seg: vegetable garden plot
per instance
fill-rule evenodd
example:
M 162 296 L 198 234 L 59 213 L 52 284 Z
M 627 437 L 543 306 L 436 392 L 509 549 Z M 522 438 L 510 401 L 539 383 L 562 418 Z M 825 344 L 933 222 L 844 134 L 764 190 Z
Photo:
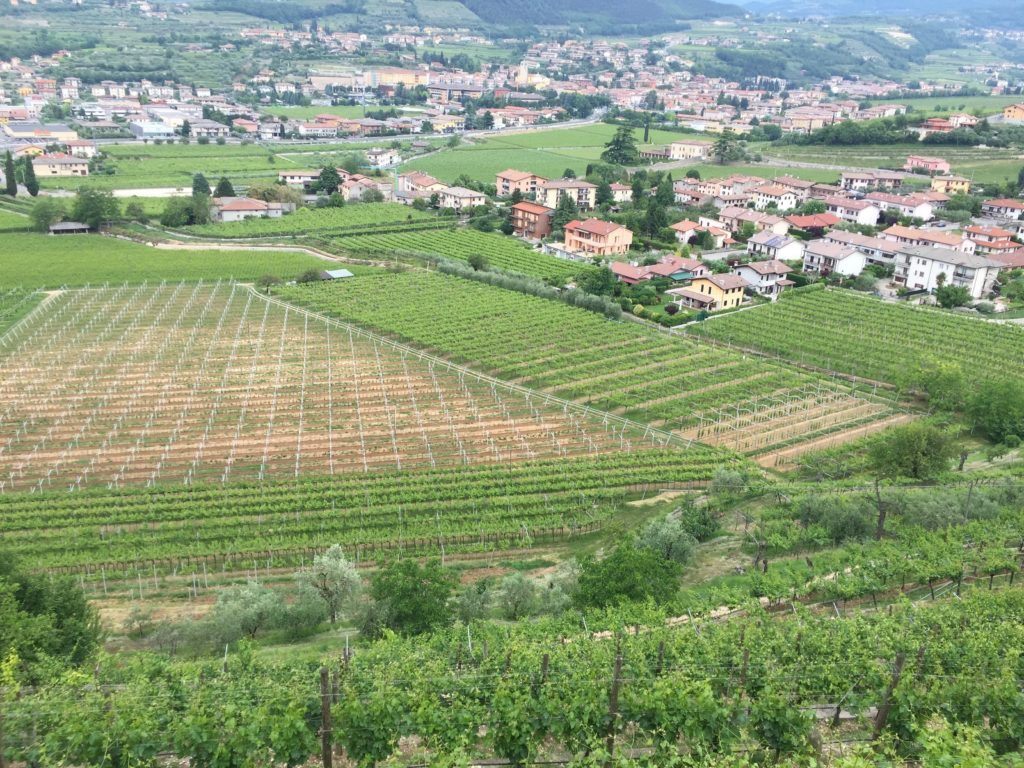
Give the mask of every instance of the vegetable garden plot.
M 224 482 L 296 477 L 309 473 L 365 472 L 590 455 L 652 446 L 653 437 L 618 420 L 575 407 L 552 407 L 541 394 L 516 390 L 404 351 L 357 329 L 334 326 L 304 310 L 290 309 L 233 283 L 138 286 L 67 291 L 55 296 L 0 341 L 0 487 L 3 491 L 167 483 Z

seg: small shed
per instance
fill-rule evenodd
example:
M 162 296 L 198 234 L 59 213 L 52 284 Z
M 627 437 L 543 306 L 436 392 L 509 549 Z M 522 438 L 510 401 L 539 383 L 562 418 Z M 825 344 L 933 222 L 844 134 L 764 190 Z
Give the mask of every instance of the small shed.
M 335 269 L 333 270 L 326 270 L 321 273 L 321 279 L 326 280 L 333 280 L 354 277 L 353 273 L 346 269 Z
M 49 234 L 54 235 L 81 234 L 88 234 L 90 230 L 89 226 L 85 223 L 70 221 L 62 221 L 49 226 Z

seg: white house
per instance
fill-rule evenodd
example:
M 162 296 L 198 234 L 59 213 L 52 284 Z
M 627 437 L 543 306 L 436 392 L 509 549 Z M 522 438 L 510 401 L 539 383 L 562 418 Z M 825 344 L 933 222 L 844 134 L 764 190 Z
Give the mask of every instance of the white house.
M 401 163 L 402 158 L 400 154 L 397 150 L 389 148 L 372 148 L 366 152 L 368 164 L 371 168 L 376 168 L 380 169 L 392 167 Z
M 892 265 L 899 247 L 897 243 L 887 239 L 862 235 L 858 233 L 841 230 L 832 230 L 825 234 L 824 239 L 828 241 L 855 248 L 866 255 L 869 264 Z
M 867 258 L 865 254 L 856 248 L 838 243 L 822 240 L 815 240 L 807 243 L 803 258 L 803 272 L 808 273 L 831 274 L 835 273 L 847 276 L 859 275 L 866 266 Z
M 933 203 L 920 195 L 910 195 L 904 196 L 883 192 L 869 192 L 864 199 L 873 203 L 883 210 L 895 210 L 902 216 L 928 221 L 933 218 Z
M 485 205 L 487 201 L 486 197 L 483 193 L 463 187 L 449 187 L 439 192 L 439 205 L 441 209 L 450 208 L 460 212 L 467 209 L 479 206 Z
M 294 209 L 294 205 L 272 202 L 267 202 L 257 199 L 242 197 L 213 198 L 211 209 L 212 218 L 216 221 L 223 222 L 235 222 L 250 218 L 280 218 L 286 210 Z
M 775 301 L 781 293 L 785 287 L 793 285 L 793 281 L 785 276 L 793 270 L 786 263 L 776 260 L 766 260 L 753 262 L 735 267 L 732 272 L 746 280 L 759 295 L 765 296 Z
M 769 260 L 799 260 L 803 257 L 804 246 L 801 242 L 783 235 L 777 235 L 769 230 L 765 230 L 750 237 L 747 242 L 747 253 L 762 256 Z
M 877 224 L 881 212 L 877 205 L 867 200 L 857 200 L 839 197 L 829 197 L 824 199 L 827 211 L 848 222 L 873 226 Z
M 796 208 L 798 204 L 798 199 L 796 193 L 782 185 L 770 184 L 755 188 L 752 193 L 752 199 L 756 210 L 762 211 L 773 206 L 780 211 L 787 211 Z
M 1001 266 L 998 262 L 976 254 L 929 246 L 904 246 L 899 249 L 896 258 L 894 280 L 912 290 L 925 290 L 932 292 L 943 284 L 966 288 L 973 299 L 981 299 L 992 291 Z

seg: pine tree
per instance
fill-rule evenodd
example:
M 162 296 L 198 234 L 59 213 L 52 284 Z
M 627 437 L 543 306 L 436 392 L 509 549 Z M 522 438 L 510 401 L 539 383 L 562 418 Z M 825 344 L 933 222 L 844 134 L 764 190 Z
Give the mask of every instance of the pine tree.
M 612 138 L 606 145 L 605 149 L 601 156 L 602 160 L 608 163 L 620 165 L 627 165 L 636 163 L 640 158 L 632 128 L 624 125 L 618 128 Z
M 24 160 L 24 175 L 23 173 L 24 184 L 29 194 L 34 198 L 38 195 L 40 187 L 34 170 L 34 166 L 31 158 L 27 157 Z
M 6 194 L 12 197 L 17 196 L 17 182 L 15 172 L 15 166 L 13 157 L 10 151 L 7 151 L 4 162 L 4 173 L 6 184 Z
M 606 181 L 601 181 L 597 187 L 595 201 L 598 206 L 606 204 L 612 204 L 614 201 L 614 196 L 610 184 Z
M 213 193 L 213 197 L 235 197 L 235 192 L 232 184 L 227 177 L 221 177 Z
M 552 219 L 553 226 L 557 229 L 563 229 L 568 223 L 576 218 L 578 214 L 578 209 L 573 199 L 568 195 L 563 195 L 558 202 L 555 212 Z
M 192 183 L 192 194 L 194 197 L 200 195 L 209 196 L 211 193 L 211 188 L 205 176 L 201 173 L 198 173 L 194 175 Z

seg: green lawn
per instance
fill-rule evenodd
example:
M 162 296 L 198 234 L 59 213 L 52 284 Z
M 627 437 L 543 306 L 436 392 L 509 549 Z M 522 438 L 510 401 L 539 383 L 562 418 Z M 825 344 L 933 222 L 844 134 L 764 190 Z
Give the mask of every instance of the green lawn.
M 433 222 L 437 217 L 398 203 L 361 203 L 337 208 L 301 208 L 278 219 L 252 218 L 240 222 L 216 223 L 188 228 L 190 233 L 220 237 L 255 237 L 281 234 L 288 235 L 302 235 L 335 232 L 350 230 L 363 231 L 375 227 L 385 227 L 416 222 Z
M 24 230 L 30 227 L 31 223 L 30 219 L 25 216 L 6 210 L 0 208 L 0 233 Z
M 1019 170 L 1024 163 L 1016 149 L 943 146 L 916 144 L 898 144 L 893 145 L 821 146 L 778 145 L 764 148 L 763 152 L 771 157 L 842 166 L 873 168 L 878 167 L 901 168 L 908 154 L 921 154 L 946 158 L 951 164 L 954 172 L 968 177 L 979 183 L 1002 182 L 1016 177 Z
M 291 278 L 310 268 L 325 268 L 329 262 L 301 253 L 258 251 L 182 251 L 155 249 L 141 244 L 95 235 L 55 236 L 36 234 L 4 234 L 0 251 L 0 285 L 48 288 L 127 282 L 236 279 L 251 280 L 265 274 Z

